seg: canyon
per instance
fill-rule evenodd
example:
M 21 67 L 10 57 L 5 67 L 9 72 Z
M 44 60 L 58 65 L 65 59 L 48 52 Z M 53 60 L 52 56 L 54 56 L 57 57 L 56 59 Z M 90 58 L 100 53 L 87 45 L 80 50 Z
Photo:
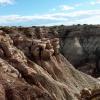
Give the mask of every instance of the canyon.
M 99 30 L 100 30 L 99 26 L 78 25 L 74 26 L 65 26 L 61 25 L 63 26 L 42 27 L 38 27 L 34 26 L 30 27 L 0 27 L 0 100 L 99 100 L 100 96 L 100 80 L 98 79 L 100 74 L 99 73 L 99 41 L 100 43 L 99 34 Z

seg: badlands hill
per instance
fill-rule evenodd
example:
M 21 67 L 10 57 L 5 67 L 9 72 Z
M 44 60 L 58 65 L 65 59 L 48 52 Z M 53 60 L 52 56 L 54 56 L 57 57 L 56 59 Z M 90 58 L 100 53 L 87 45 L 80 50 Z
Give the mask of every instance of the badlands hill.
M 84 73 L 79 71 L 73 67 L 75 61 L 79 65 L 78 61 L 82 57 L 77 58 L 77 55 L 78 49 L 80 53 L 80 50 L 81 46 L 77 37 L 77 34 L 72 40 L 68 40 L 71 41 L 70 47 L 68 44 L 67 46 L 68 41 L 65 33 L 69 33 L 63 29 L 66 26 L 63 26 L 59 27 L 8 27 L 1 27 L 0 30 L 0 100 L 100 100 L 100 91 L 99 89 L 100 85 L 99 80 L 92 77 Z M 80 46 L 76 49 L 74 49 L 75 51 L 73 51 L 72 46 L 75 42 L 72 41 L 76 41 L 75 47 Z M 68 53 L 69 49 L 71 53 Z M 69 57 L 68 60 L 65 58 Z M 60 33 L 62 32 L 63 34 Z
M 72 26 L 60 26 L 59 31 L 60 29 L 60 34 L 58 35 L 62 38 L 60 38 L 61 44 L 61 51 L 62 53 L 67 59 L 72 64 L 78 69 L 82 71 L 95 77 L 99 77 L 100 75 L 100 61 L 99 63 L 100 57 L 100 26 L 98 25 L 74 25 Z

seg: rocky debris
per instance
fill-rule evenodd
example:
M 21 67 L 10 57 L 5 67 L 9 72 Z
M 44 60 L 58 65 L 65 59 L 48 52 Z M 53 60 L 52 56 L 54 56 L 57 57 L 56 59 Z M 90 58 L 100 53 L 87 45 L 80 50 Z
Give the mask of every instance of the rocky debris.
M 75 69 L 65 58 L 65 57 L 60 54 L 59 49 L 59 39 L 54 37 L 49 38 L 45 38 L 45 34 L 46 35 L 48 36 L 46 32 L 43 33 L 43 38 L 38 38 L 38 35 L 35 39 L 31 37 L 31 38 L 24 34 L 18 34 L 18 32 L 12 34 L 10 34 L 5 33 L 4 35 L 2 30 L 0 36 L 0 41 L 1 47 L 0 45 L 1 53 L 2 57 L 0 57 L 0 98 L 2 98 L 2 100 L 48 100 L 78 100 L 77 96 L 74 94 L 76 94 L 80 95 L 80 91 L 84 88 L 89 88 L 92 90 L 95 86 L 99 86 L 98 82 L 100 81 Z M 23 32 L 20 28 L 20 33 Z M 41 34 L 36 33 L 39 35 Z
M 78 95 L 79 99 L 80 100 L 99 100 L 100 98 L 100 89 L 92 89 L 92 90 L 87 88 L 83 88 L 85 89 L 82 89 L 80 93 L 80 98 Z
M 90 97 L 92 93 L 91 92 L 88 88 L 84 88 L 80 93 L 81 94 L 81 98 L 85 100 L 89 100 Z

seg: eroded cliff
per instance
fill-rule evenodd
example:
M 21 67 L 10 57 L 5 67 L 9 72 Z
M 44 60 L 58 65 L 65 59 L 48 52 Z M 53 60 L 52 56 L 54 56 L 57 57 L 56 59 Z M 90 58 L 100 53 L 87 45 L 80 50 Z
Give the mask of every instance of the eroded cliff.
M 52 34 L 49 34 L 50 31 L 47 27 L 46 31 L 42 30 L 41 28 L 34 31 L 34 28 L 30 29 L 32 30 L 31 34 L 27 36 L 23 31 L 24 29 L 26 33 L 26 28 L 19 29 L 21 28 L 12 29 L 8 28 L 10 29 L 2 29 L 0 32 L 0 100 L 78 100 L 80 95 L 81 90 L 85 88 L 93 89 L 95 88 L 99 88 L 99 80 L 95 79 L 90 76 L 83 73 L 77 70 L 66 60 L 64 56 L 60 54 L 59 49 L 59 38 L 55 38 L 57 34 L 56 32 L 52 31 Z
M 62 53 L 68 60 L 72 64 L 78 69 L 83 72 L 91 75 L 95 77 L 99 77 L 100 75 L 100 63 L 99 65 L 100 57 L 100 27 L 98 24 L 97 26 L 91 25 L 76 25 L 74 26 L 67 26 L 69 27 L 64 26 L 60 29 L 61 33 L 60 31 L 61 43 L 60 42 L 61 46 L 61 51 Z

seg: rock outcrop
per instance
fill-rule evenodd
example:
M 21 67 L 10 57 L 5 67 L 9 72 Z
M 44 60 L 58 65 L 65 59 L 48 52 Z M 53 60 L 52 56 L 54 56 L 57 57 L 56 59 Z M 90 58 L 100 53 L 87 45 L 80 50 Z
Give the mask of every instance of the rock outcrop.
M 34 38 L 26 36 L 26 34 L 19 32 L 8 34 L 3 28 L 2 30 L 4 31 L 0 31 L 0 99 L 3 100 L 78 100 L 78 98 L 76 94 L 80 95 L 80 91 L 85 88 L 90 88 L 91 90 L 100 85 L 98 80 L 75 69 L 66 59 L 59 51 L 59 39 L 54 36 L 50 34 L 49 37 L 47 33 L 45 33 L 47 37 L 43 34 L 43 38 L 39 37 L 40 38 Z M 15 32 L 10 30 L 9 28 L 9 32 Z M 18 30 L 20 29 L 15 29 Z

